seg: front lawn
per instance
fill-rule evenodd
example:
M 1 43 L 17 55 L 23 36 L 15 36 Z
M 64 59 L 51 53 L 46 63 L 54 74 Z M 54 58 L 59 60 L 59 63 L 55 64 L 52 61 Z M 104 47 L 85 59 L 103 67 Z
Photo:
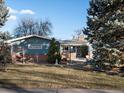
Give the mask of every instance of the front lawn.
M 123 89 L 124 85 L 124 79 L 123 77 L 115 76 L 110 76 L 103 73 L 89 72 L 85 72 L 85 71 L 68 68 L 61 67 L 57 67 L 50 65 L 10 65 L 7 72 L 0 72 L 0 87 L 7 87 L 14 86 L 12 87 L 30 88 L 97 88 L 114 89 Z

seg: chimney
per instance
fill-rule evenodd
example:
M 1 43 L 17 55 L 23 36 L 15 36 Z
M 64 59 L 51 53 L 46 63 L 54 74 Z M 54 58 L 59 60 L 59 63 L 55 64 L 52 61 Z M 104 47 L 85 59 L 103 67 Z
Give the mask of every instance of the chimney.
M 79 41 L 84 41 L 84 36 L 83 35 L 79 35 L 78 38 Z

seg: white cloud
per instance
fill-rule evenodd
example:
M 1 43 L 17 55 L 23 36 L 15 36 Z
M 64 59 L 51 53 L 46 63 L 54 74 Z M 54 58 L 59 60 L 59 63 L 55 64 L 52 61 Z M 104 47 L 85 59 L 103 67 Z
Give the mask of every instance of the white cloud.
M 14 15 L 12 15 L 7 19 L 9 20 L 13 20 L 14 21 L 18 18 Z
M 14 14 L 18 13 L 18 11 L 14 9 L 13 9 L 10 7 L 8 7 L 9 11 L 10 14 Z
M 8 7 L 10 15 L 11 14 L 28 14 L 32 15 L 36 13 L 35 12 L 29 9 L 17 10 L 10 7 Z
M 21 9 L 20 14 L 31 14 L 31 15 L 35 14 L 32 10 L 26 9 L 28 10 L 22 10 Z

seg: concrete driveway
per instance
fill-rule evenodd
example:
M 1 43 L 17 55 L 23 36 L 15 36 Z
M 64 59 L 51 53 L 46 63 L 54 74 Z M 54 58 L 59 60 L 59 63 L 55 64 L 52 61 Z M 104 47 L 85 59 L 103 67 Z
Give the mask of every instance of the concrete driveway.
M 86 89 L 15 89 L 17 88 L 13 89 L 15 88 L 11 89 L 0 88 L 0 93 L 124 93 L 124 91 L 110 90 L 106 90 L 102 89 L 104 90 L 100 89 L 102 90 L 98 89 L 92 89 L 94 90 Z

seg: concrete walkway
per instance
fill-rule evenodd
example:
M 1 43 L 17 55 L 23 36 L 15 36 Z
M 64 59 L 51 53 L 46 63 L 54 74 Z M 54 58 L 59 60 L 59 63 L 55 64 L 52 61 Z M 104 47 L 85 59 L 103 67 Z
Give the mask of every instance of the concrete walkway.
M 86 89 L 15 89 L 17 88 L 13 89 L 15 88 L 11 89 L 0 88 L 0 93 L 124 93 L 124 91 L 111 90 L 107 90 L 93 89 L 94 90 Z

